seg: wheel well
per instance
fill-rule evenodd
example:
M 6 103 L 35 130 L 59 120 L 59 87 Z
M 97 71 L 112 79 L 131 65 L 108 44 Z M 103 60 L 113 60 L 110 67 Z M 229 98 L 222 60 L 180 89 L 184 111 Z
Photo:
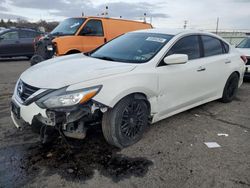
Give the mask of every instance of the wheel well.
M 240 73 L 237 71 L 233 72 L 232 74 L 236 73 L 240 79 Z
M 77 50 L 73 49 L 75 50 L 71 50 L 66 53 L 66 55 L 74 54 L 77 53 L 81 53 L 79 52 L 81 51 Z
M 126 97 L 130 97 L 130 96 L 134 98 L 135 99 L 140 99 L 145 101 L 148 107 L 149 111 L 150 114 L 151 111 L 151 107 L 150 103 L 147 98 L 147 96 L 143 93 L 137 92 L 139 93 L 132 93 L 128 95 L 123 97 L 122 99 Z

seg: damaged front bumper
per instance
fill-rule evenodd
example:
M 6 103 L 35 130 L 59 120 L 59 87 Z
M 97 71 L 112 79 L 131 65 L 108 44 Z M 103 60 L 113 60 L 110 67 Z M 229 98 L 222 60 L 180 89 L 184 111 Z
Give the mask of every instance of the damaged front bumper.
M 42 109 L 37 105 L 34 102 L 27 106 L 20 103 L 16 100 L 14 96 L 12 97 L 11 106 L 11 117 L 13 121 L 13 122 L 17 128 L 20 128 L 27 124 L 31 125 L 33 120 L 35 116 L 39 114 L 44 117 L 47 118 L 46 111 L 45 109 Z
M 53 128 L 60 131 L 67 137 L 79 139 L 84 139 L 86 135 L 87 128 L 86 123 L 90 124 L 94 122 L 97 122 L 101 120 L 102 112 L 108 109 L 102 105 L 95 102 L 91 100 L 86 103 L 87 104 L 82 105 L 78 105 L 71 107 L 66 108 L 48 109 L 42 109 L 34 102 L 28 105 L 24 105 L 20 103 L 12 96 L 11 109 L 11 117 L 14 123 L 17 128 L 21 128 L 24 126 L 29 125 L 33 127 L 38 127 L 35 125 L 39 122 L 40 124 L 49 128 Z

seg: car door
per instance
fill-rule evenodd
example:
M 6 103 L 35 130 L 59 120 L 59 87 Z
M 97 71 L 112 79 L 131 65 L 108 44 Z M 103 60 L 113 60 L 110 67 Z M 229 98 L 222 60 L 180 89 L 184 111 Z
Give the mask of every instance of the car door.
M 203 57 L 204 55 L 203 62 L 203 67 L 206 68 L 206 74 L 209 79 L 203 81 L 206 86 L 206 89 L 207 95 L 221 97 L 223 88 L 224 88 L 227 79 L 228 79 L 230 72 L 230 68 L 227 67 L 230 66 L 231 60 L 230 61 L 230 56 L 228 53 L 229 48 L 227 44 L 225 44 L 220 40 L 219 39 L 212 36 L 206 35 L 201 35 L 201 38 L 203 46 Z
M 103 27 L 102 21 L 97 19 L 91 19 L 85 24 L 81 32 L 80 33 L 83 46 L 83 50 L 84 52 L 88 52 L 91 51 L 105 43 L 105 39 Z
M 159 113 L 159 119 L 161 116 L 163 117 L 174 112 L 182 111 L 182 109 L 203 100 L 206 96 L 206 86 L 203 81 L 209 79 L 204 68 L 204 63 L 202 57 L 201 50 L 202 46 L 198 35 L 190 35 L 182 38 L 177 41 L 170 49 L 167 53 L 165 57 L 172 54 L 187 54 L 189 59 L 188 62 L 183 64 L 167 65 L 165 63 L 161 62 L 157 68 L 157 73 L 159 77 L 159 95 L 158 99 Z
M 33 42 L 35 37 L 36 37 L 36 32 L 32 31 L 24 30 L 19 30 L 20 46 L 20 54 L 27 56 L 32 56 L 34 53 L 34 46 Z
M 0 36 L 1 37 L 0 42 L 0 56 L 8 56 L 6 57 L 16 56 L 19 52 L 20 43 L 19 41 L 18 32 L 16 31 L 8 31 L 4 33 Z

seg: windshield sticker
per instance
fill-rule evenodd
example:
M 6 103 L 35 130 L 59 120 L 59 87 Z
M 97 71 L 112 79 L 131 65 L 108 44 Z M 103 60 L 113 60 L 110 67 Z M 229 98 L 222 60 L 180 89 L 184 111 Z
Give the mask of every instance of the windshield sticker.
M 74 24 L 69 27 L 72 28 L 73 28 L 80 25 L 80 23 L 78 22 L 76 23 L 74 23 Z
M 150 41 L 162 43 L 163 43 L 167 40 L 166 39 L 157 37 L 149 37 L 145 40 Z

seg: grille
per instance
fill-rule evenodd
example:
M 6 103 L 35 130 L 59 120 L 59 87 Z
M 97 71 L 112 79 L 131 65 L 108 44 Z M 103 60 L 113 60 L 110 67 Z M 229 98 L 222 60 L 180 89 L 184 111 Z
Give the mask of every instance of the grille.
M 18 95 L 22 100 L 23 101 L 25 102 L 27 99 L 28 98 L 37 91 L 40 89 L 35 87 L 34 87 L 27 84 L 21 81 L 20 81 L 17 88 L 17 93 Z
M 250 57 L 247 57 L 248 61 L 247 61 L 246 65 L 250 65 Z

